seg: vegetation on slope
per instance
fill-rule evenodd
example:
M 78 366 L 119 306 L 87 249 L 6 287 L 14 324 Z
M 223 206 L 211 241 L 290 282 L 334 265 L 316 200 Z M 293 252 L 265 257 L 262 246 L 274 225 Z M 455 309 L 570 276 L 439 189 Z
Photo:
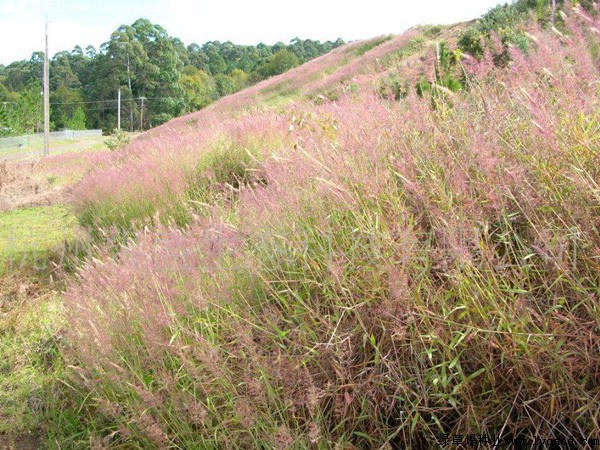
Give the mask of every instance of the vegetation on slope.
M 114 151 L 48 158 L 35 171 L 45 183 L 17 188 L 37 191 L 84 178 L 69 194 L 70 206 L 96 245 L 69 249 L 93 254 L 72 278 L 69 263 L 50 274 L 60 282 L 50 293 L 44 273 L 13 273 L 0 281 L 0 419 L 0 432 L 41 431 L 49 448 L 428 448 L 474 434 L 484 448 L 486 439 L 589 438 L 598 434 L 600 223 L 598 18 L 567 7 L 552 30 L 542 15 L 519 14 L 520 20 L 487 31 L 480 56 L 465 54 L 461 37 L 482 24 L 416 28 L 401 36 L 354 43 L 222 100 L 202 111 L 175 120 Z M 62 206 L 43 209 L 52 228 L 59 219 L 73 225 Z M 528 41 L 524 47 L 498 37 L 500 28 L 511 28 Z M 14 182 L 0 188 L 0 208 L 14 196 Z M 0 219 L 14 223 L 32 212 L 4 212 Z
M 178 448 L 429 448 L 445 436 L 473 434 L 506 439 L 584 439 L 598 434 L 600 253 L 598 152 L 600 136 L 597 18 L 567 7 L 559 32 L 532 19 L 522 28 L 529 41 L 526 53 L 508 43 L 490 41 L 478 59 L 456 51 L 463 28 L 416 29 L 368 48 L 362 42 L 343 47 L 296 70 L 224 100 L 202 112 L 176 120 L 109 156 L 77 188 L 72 197 L 83 222 L 139 232 L 116 256 L 108 247 L 84 266 L 66 292 L 68 356 L 74 369 L 69 384 L 78 403 L 80 434 L 70 436 L 69 446 Z M 401 96 L 379 89 L 389 79 L 399 80 Z M 507 52 L 511 63 L 493 58 L 502 51 Z M 296 95 L 292 106 L 276 100 Z

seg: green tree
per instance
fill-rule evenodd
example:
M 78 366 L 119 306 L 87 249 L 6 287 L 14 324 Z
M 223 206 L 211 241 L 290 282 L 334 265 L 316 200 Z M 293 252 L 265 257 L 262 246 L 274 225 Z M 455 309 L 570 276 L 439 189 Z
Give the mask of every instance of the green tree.
M 216 93 L 216 85 L 214 79 L 204 71 L 198 69 L 192 66 L 187 66 L 183 71 L 180 81 L 181 86 L 185 94 L 185 111 L 188 112 L 196 111 L 209 105 L 213 100 Z
M 77 46 L 71 51 L 60 51 L 51 60 L 51 100 L 54 104 L 51 113 L 51 121 L 56 128 L 68 127 L 84 113 L 86 126 L 112 131 L 116 127 L 117 115 L 117 92 L 121 90 L 124 109 L 122 127 L 132 129 L 140 125 L 139 97 L 147 97 L 144 119 L 154 126 L 186 112 L 202 108 L 222 96 L 230 94 L 267 77 L 281 73 L 344 43 L 340 40 L 323 42 L 295 38 L 288 44 L 279 42 L 271 46 L 261 43 L 257 45 L 237 45 L 231 42 L 209 41 L 202 45 L 192 44 L 186 48 L 181 40 L 170 36 L 164 28 L 145 19 L 139 19 L 133 24 L 120 26 L 98 50 L 91 46 L 84 48 Z M 10 123 L 14 129 L 31 128 L 34 108 L 30 86 L 42 80 L 43 53 L 36 51 L 29 60 L 19 61 L 0 67 L 0 97 L 9 98 L 11 103 L 2 113 L 2 123 Z
M 40 131 L 43 120 L 43 98 L 41 94 L 42 88 L 40 82 L 33 82 L 19 96 L 14 114 L 11 119 L 15 131 L 19 133 L 31 133 Z
M 283 49 L 278 51 L 264 67 L 263 66 L 262 72 L 263 76 L 267 77 L 277 75 L 285 72 L 299 65 L 299 59 L 291 50 Z
M 67 123 L 67 128 L 73 130 L 86 130 L 86 116 L 84 110 L 79 106 L 75 111 L 70 119 Z
M 69 128 L 68 123 L 71 119 L 76 111 L 84 101 L 81 91 L 64 86 L 60 86 L 56 91 L 52 92 L 50 98 L 52 104 L 51 117 L 50 115 L 51 121 L 57 129 Z
M 15 134 L 16 131 L 15 126 L 16 115 L 18 111 L 18 103 L 19 95 L 11 92 L 0 82 L 0 136 Z
M 219 96 L 221 97 L 229 95 L 236 92 L 236 86 L 234 80 L 230 76 L 222 74 L 217 74 L 214 78 Z
M 230 76 L 233 82 L 236 92 L 246 87 L 248 83 L 248 74 L 240 69 L 236 68 L 231 71 Z
M 55 90 L 62 86 L 72 89 L 77 89 L 81 88 L 81 83 L 78 77 L 74 72 L 71 65 L 71 53 L 64 51 L 55 55 L 51 62 L 50 73 L 50 89 Z
M 150 65 L 150 61 L 146 50 L 140 41 L 137 31 L 134 26 L 122 26 L 113 33 L 110 40 L 106 46 L 110 59 L 110 63 L 115 64 L 119 74 L 119 85 L 124 84 L 127 86 L 128 92 L 125 98 L 129 99 L 129 127 L 133 132 L 134 122 L 134 111 L 133 104 L 134 88 L 134 83 L 136 83 L 136 92 L 143 85 L 146 72 L 152 67 L 152 72 L 156 72 L 155 67 Z
M 168 116 L 175 117 L 181 114 L 184 110 L 184 93 L 179 83 L 183 63 L 180 58 L 175 45 L 164 28 L 145 19 L 140 19 L 133 24 L 138 41 L 143 45 L 149 60 L 143 79 L 136 94 L 140 94 L 155 99 L 149 104 L 148 112 L 151 123 L 153 114 L 161 114 L 160 123 Z

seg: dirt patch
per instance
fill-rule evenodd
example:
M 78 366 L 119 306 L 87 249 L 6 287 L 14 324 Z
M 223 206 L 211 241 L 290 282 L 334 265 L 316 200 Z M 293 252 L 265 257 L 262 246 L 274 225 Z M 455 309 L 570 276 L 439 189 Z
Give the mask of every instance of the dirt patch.
M 41 445 L 39 437 L 33 435 L 29 436 L 12 437 L 0 435 L 0 450 L 39 450 L 41 447 Z
M 36 162 L 22 163 L 13 163 L 4 161 L 0 163 L 0 212 L 14 209 L 41 206 L 46 206 L 51 205 L 60 201 L 62 194 L 62 189 L 51 184 L 48 180 L 44 180 L 34 176 L 36 166 Z

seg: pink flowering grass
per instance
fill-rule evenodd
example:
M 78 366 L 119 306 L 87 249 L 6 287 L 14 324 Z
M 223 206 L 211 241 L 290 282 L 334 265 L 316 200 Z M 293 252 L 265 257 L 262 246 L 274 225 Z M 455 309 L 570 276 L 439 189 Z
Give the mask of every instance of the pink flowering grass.
M 182 117 L 145 134 L 124 149 L 111 153 L 97 168 L 78 185 L 72 198 L 84 226 L 116 227 L 122 228 L 134 223 L 138 227 L 151 223 L 158 217 L 164 222 L 174 222 L 180 225 L 190 222 L 191 214 L 187 194 L 188 174 L 196 170 L 200 156 L 222 139 L 229 139 L 239 147 L 264 155 L 270 148 L 285 147 L 287 137 L 284 132 L 289 125 L 287 114 L 276 114 L 260 105 L 276 102 L 278 98 L 290 99 L 292 94 L 299 95 L 304 93 L 309 100 L 321 96 L 320 92 L 336 92 L 353 76 L 370 93 L 374 83 L 373 73 L 380 73 L 420 48 L 414 46 L 415 39 L 422 35 L 422 30 L 414 29 L 399 37 L 352 43 L 314 60 L 296 69 L 258 84 L 251 88 L 231 96 L 199 112 Z M 248 144 L 249 135 L 256 145 Z
M 255 117 L 247 115 L 241 120 L 221 120 L 211 116 L 201 123 L 195 121 L 188 124 L 185 133 L 178 130 L 166 130 L 157 138 L 156 131 L 135 142 L 126 149 L 113 153 L 98 170 L 88 175 L 73 191 L 72 199 L 83 225 L 94 228 L 140 229 L 149 224 L 174 223 L 181 226 L 189 223 L 193 216 L 196 203 L 208 200 L 194 197 L 199 181 L 213 179 L 216 171 L 223 175 L 224 166 L 210 155 L 217 154 L 230 157 L 229 169 L 250 173 L 263 157 L 267 157 L 271 147 L 280 145 L 282 138 L 281 133 L 287 124 L 272 113 Z M 239 176 L 250 182 L 253 176 L 233 173 L 229 179 L 216 180 L 212 185 L 213 190 L 221 190 L 236 183 L 235 177 Z M 231 163 L 235 158 L 239 159 L 238 168 L 233 167 Z
M 133 214 L 122 225 L 176 206 L 189 214 L 182 229 L 160 227 L 140 231 L 115 256 L 108 248 L 84 266 L 65 294 L 74 374 L 70 384 L 85 400 L 80 410 L 93 417 L 87 427 L 111 446 L 157 448 L 431 448 L 442 435 L 471 434 L 529 439 L 540 437 L 579 440 L 600 434 L 600 343 L 598 305 L 600 278 L 599 68 L 592 49 L 599 39 L 587 20 L 570 11 L 567 35 L 529 27 L 536 47 L 527 55 L 514 51 L 509 68 L 493 68 L 484 60 L 463 62 L 471 74 L 469 90 L 420 98 L 412 89 L 402 101 L 392 102 L 373 91 L 371 74 L 378 70 L 376 62 L 415 38 L 391 39 L 362 54 L 372 65 L 356 64 L 359 92 L 326 102 L 299 101 L 285 108 L 241 108 L 273 81 L 155 130 L 126 149 L 113 154 L 100 171 L 88 175 L 73 195 L 82 212 L 95 210 L 107 220 L 147 200 L 149 210 Z M 425 44 L 422 63 L 427 66 L 432 49 Z M 337 62 L 348 50 L 340 49 L 331 58 Z M 312 63 L 320 69 L 327 57 Z

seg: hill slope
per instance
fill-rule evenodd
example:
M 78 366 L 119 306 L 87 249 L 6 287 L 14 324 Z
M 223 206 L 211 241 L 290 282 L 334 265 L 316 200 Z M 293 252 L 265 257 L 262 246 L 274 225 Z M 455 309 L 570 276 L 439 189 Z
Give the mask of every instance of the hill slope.
M 74 374 L 69 383 L 83 400 L 77 406 L 87 441 L 97 446 L 156 448 L 426 448 L 444 437 L 474 435 L 484 439 L 587 438 L 598 433 L 600 340 L 598 307 L 600 262 L 599 81 L 597 19 L 569 9 L 562 22 L 562 31 L 541 28 L 535 21 L 523 26 L 529 52 L 505 46 L 492 36 L 480 61 L 456 50 L 456 40 L 465 26 L 417 28 L 403 35 L 350 44 L 298 68 L 147 133 L 125 148 L 106 155 L 74 190 L 71 197 L 82 225 L 106 230 L 96 234 L 99 251 L 79 272 L 64 296 L 69 328 L 65 332 Z M 133 238 L 115 254 L 110 231 Z

